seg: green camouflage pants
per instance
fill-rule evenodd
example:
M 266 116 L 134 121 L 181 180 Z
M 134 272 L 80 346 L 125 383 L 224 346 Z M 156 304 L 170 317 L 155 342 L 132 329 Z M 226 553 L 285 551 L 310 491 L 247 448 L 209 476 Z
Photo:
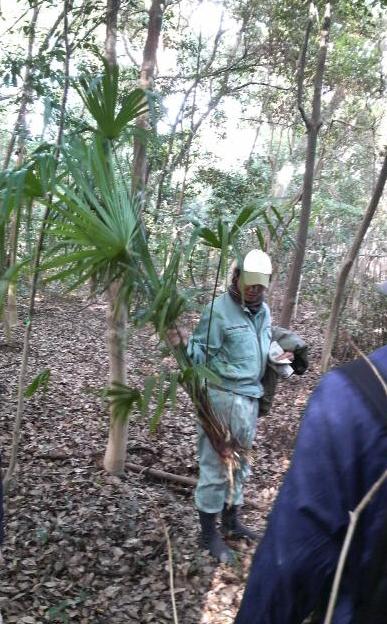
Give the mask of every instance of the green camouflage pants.
M 197 509 L 209 513 L 216 513 L 222 510 L 225 503 L 229 502 L 234 505 L 241 505 L 243 501 L 243 485 L 250 472 L 249 466 L 245 457 L 241 458 L 240 466 L 235 470 L 233 475 L 234 481 L 232 491 L 231 501 L 229 501 L 230 489 L 229 476 L 225 465 L 213 448 L 207 436 L 199 424 L 198 433 L 199 479 L 195 493 L 195 501 Z M 258 412 L 258 399 L 236 394 L 232 392 L 209 388 L 208 392 L 214 411 L 220 414 L 228 425 L 232 435 L 244 448 L 251 449 L 256 431 Z

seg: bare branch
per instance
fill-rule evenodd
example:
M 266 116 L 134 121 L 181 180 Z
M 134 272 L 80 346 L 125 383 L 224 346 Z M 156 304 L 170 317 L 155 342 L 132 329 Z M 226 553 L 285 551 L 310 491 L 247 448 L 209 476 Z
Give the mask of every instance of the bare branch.
M 267 87 L 284 91 L 290 91 L 292 87 L 282 87 L 278 85 L 275 85 L 264 82 L 250 81 L 235 87 L 229 90 L 229 93 L 239 90 L 251 85 L 265 86 Z
M 46 35 L 37 52 L 37 56 L 43 53 L 47 48 L 49 44 L 50 39 L 54 33 L 56 29 L 64 17 L 64 11 L 62 11 L 57 18 L 52 26 L 46 34 Z
M 128 57 L 132 63 L 135 68 L 139 69 L 140 67 L 139 63 L 136 60 L 132 54 L 129 48 L 128 41 L 127 37 L 124 34 L 122 38 L 124 45 L 125 51 Z
M 101 16 L 101 19 L 96 21 L 93 25 L 93 26 L 88 29 L 82 37 L 78 39 L 74 39 L 71 45 L 70 44 L 70 48 L 71 54 L 83 41 L 87 40 L 91 33 L 95 30 L 102 24 L 104 23 L 104 20 Z M 71 30 L 71 26 L 70 29 L 68 30 Z

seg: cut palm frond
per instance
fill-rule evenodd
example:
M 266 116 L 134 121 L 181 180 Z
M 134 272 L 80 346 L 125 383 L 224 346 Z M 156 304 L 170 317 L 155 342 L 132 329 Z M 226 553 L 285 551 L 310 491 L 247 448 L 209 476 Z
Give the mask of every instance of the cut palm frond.
M 138 316 L 137 320 L 140 325 L 151 322 L 159 336 L 167 340 L 167 330 L 176 327 L 179 318 L 186 307 L 186 300 L 178 291 L 177 286 L 179 269 L 179 265 L 184 255 L 179 245 L 175 244 L 161 275 L 159 275 L 151 257 L 146 240 L 142 238 L 139 242 L 139 255 L 141 259 L 142 283 L 146 291 L 147 307 L 146 311 Z M 238 456 L 242 451 L 237 443 L 231 435 L 227 425 L 221 415 L 214 411 L 208 398 L 207 389 L 207 381 L 219 385 L 219 378 L 207 366 L 196 364 L 189 358 L 185 346 L 173 347 L 169 344 L 180 370 L 178 381 L 190 397 L 196 408 L 200 423 L 207 434 L 214 448 L 225 462 L 234 464 L 239 461 Z M 162 408 L 164 404 L 162 400 L 158 405 Z M 155 422 L 159 414 L 156 409 Z

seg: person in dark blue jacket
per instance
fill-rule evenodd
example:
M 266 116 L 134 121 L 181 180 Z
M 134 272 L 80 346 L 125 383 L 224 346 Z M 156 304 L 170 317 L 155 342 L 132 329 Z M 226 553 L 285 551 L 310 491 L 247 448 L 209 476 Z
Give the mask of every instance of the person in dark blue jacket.
M 322 622 L 339 556 L 349 521 L 349 511 L 353 510 L 387 468 L 387 403 L 385 386 L 377 377 L 365 359 L 361 358 L 348 366 L 335 369 L 325 375 L 309 401 L 299 432 L 291 465 L 270 516 L 266 532 L 255 554 L 245 591 L 235 624 L 300 624 L 313 612 L 313 622 Z M 380 571 L 372 577 L 376 557 L 387 572 L 387 483 L 385 482 L 361 515 L 348 556 L 333 618 L 334 624 L 387 624 L 387 576 L 381 577 Z M 383 378 L 387 380 L 387 345 L 368 356 Z M 384 608 L 372 603 L 378 582 L 383 587 L 379 592 L 384 601 Z M 363 616 L 369 609 L 374 609 L 373 615 Z

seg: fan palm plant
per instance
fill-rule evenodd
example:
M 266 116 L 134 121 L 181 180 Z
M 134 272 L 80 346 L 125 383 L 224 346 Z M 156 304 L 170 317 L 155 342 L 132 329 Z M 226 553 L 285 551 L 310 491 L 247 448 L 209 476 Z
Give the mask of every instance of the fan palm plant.
M 78 140 L 64 152 L 66 167 L 70 175 L 71 184 L 59 183 L 55 191 L 53 210 L 50 225 L 50 232 L 55 241 L 42 265 L 47 280 L 65 280 L 69 289 L 75 289 L 92 278 L 100 293 L 105 293 L 108 300 L 108 316 L 109 376 L 111 384 L 126 384 L 126 316 L 138 272 L 138 254 L 136 244 L 140 231 L 139 205 L 116 170 L 111 153 L 97 135 L 89 145 L 83 140 Z M 113 404 L 111 412 L 110 432 L 105 466 L 109 472 L 117 473 L 122 472 L 126 453 L 127 418 L 123 418 Z
M 134 242 L 140 225 L 138 205 L 121 175 L 117 175 L 113 157 L 114 143 L 124 135 L 128 137 L 131 129 L 130 124 L 147 110 L 147 100 L 144 90 L 135 89 L 121 99 L 119 91 L 119 69 L 104 62 L 104 70 L 99 77 L 85 77 L 80 80 L 77 89 L 88 113 L 93 121 L 89 124 L 83 124 L 82 129 L 92 134 L 90 145 L 83 139 L 74 140 L 65 153 L 65 165 L 70 174 L 71 183 L 59 186 L 55 194 L 55 209 L 51 226 L 59 245 L 49 253 L 52 257 L 44 263 L 44 268 L 51 272 L 50 279 L 66 279 L 70 281 L 70 288 L 74 288 L 91 278 L 106 295 L 108 303 L 107 322 L 108 326 L 109 376 L 111 384 L 125 384 L 127 379 L 126 364 L 128 298 L 133 288 L 136 269 Z M 120 418 L 112 404 L 109 435 L 104 464 L 108 471 L 115 474 L 123 473 L 127 443 L 127 419 Z

